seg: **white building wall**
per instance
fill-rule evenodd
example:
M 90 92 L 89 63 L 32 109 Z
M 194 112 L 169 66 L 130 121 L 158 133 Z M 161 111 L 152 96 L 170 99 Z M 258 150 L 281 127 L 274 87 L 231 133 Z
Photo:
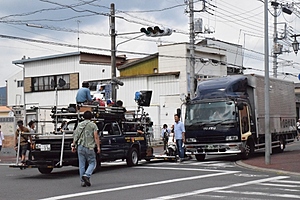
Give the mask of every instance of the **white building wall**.
M 17 82 L 19 81 L 23 81 L 23 70 L 22 70 L 19 72 L 7 79 L 7 105 L 10 106 L 18 105 L 22 105 L 24 104 L 23 87 L 17 87 Z
M 241 66 L 243 65 L 243 50 L 241 45 L 230 44 L 222 41 L 207 39 L 208 46 L 216 48 L 226 49 L 226 56 L 228 64 L 231 64 Z
M 189 62 L 187 58 L 187 47 L 188 47 L 186 43 L 182 43 L 180 44 L 168 45 L 164 45 L 158 46 L 159 56 L 159 71 L 160 73 L 167 72 L 180 72 L 179 79 L 179 93 L 187 94 L 187 77 Z M 167 57 L 170 56 L 172 57 Z
M 227 75 L 227 66 L 225 65 L 227 61 L 226 60 L 226 50 L 222 49 L 201 46 L 197 45 L 195 49 L 195 57 L 198 58 L 195 62 L 195 75 L 203 75 L 207 76 L 218 77 Z M 223 62 L 224 64 L 219 63 L 221 62 L 215 63 L 211 62 L 212 58 L 214 60 Z
M 108 65 L 85 64 L 79 64 L 79 56 L 73 56 L 71 57 L 59 58 L 32 62 L 26 63 L 25 76 L 26 77 L 44 76 L 51 75 L 60 74 L 64 74 L 80 72 L 79 77 L 79 83 L 88 80 L 95 80 L 108 79 L 111 77 L 111 73 L 110 66 Z
M 82 81 L 93 80 L 110 79 L 111 75 L 110 66 L 106 65 L 79 64 L 79 56 L 73 56 L 71 57 L 60 58 L 54 59 L 44 60 L 26 63 L 25 77 L 31 77 L 52 75 L 61 74 L 75 73 L 79 73 L 79 87 L 80 89 Z M 52 106 L 56 104 L 56 91 L 46 91 L 44 92 L 38 92 L 26 93 L 25 96 L 26 105 Z M 71 103 L 76 103 L 75 100 L 77 90 L 58 90 L 58 105 L 65 106 Z
M 179 87 L 179 78 L 175 78 L 174 79 L 175 75 L 165 75 L 161 76 L 139 77 L 130 78 L 126 78 L 122 79 L 124 85 L 120 87 L 117 91 L 117 99 L 122 100 L 127 110 L 133 110 L 137 109 L 137 105 L 134 99 L 135 92 L 143 90 L 152 90 L 152 98 L 149 107 L 144 107 L 146 113 L 148 113 L 151 118 L 153 122 L 153 126 L 154 138 L 159 138 L 162 125 L 165 123 L 171 124 L 174 120 L 173 119 L 173 115 L 180 106 L 181 105 Z M 166 117 L 166 112 L 170 113 L 170 115 Z

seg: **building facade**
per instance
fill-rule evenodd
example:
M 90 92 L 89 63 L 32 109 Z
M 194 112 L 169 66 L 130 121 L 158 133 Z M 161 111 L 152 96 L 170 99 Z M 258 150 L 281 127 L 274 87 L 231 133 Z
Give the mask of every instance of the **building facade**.
M 23 66 L 23 71 L 12 77 L 7 81 L 8 95 L 8 105 L 13 106 L 21 105 L 25 103 L 27 110 L 37 107 L 67 106 L 71 103 L 75 103 L 75 96 L 83 81 L 89 81 L 93 87 L 91 88 L 96 89 L 95 84 L 107 83 L 109 84 L 111 77 L 110 56 L 79 52 L 13 61 L 14 64 Z M 159 138 L 162 125 L 166 123 L 170 126 L 173 122 L 174 115 L 179 107 L 181 108 L 183 101 L 189 92 L 190 74 L 189 46 L 188 43 L 180 43 L 181 44 L 163 45 L 158 47 L 158 53 L 143 58 L 137 59 L 127 60 L 125 56 L 117 57 L 117 77 L 125 84 L 117 89 L 117 99 L 122 100 L 127 110 L 134 110 L 138 107 L 134 99 L 135 92 L 145 90 L 152 90 L 152 98 L 150 106 L 144 108 L 154 123 L 154 137 Z M 195 71 L 195 80 L 212 77 L 217 77 L 227 75 L 229 60 L 235 57 L 235 61 L 239 62 L 234 66 L 242 69 L 241 54 L 230 55 L 237 52 L 227 52 L 226 46 L 230 44 L 224 43 L 226 47 L 221 47 L 222 42 L 218 41 L 214 44 L 206 41 L 195 45 L 195 56 L 196 60 Z M 49 120 L 50 114 L 49 110 L 41 110 L 38 117 L 40 121 Z M 38 126 L 39 131 L 45 132 L 52 131 L 54 127 L 41 123 Z M 16 82 L 22 79 L 24 75 L 24 96 Z M 36 116 L 31 116 L 28 111 L 26 120 L 34 119 Z M 236 45 L 231 45 L 240 51 L 240 47 Z M 66 84 L 60 86 L 61 81 Z

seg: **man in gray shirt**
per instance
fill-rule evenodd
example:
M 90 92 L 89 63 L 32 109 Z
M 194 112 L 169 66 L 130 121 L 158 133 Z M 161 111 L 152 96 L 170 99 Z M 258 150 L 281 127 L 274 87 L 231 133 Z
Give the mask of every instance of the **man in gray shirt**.
M 98 128 L 96 124 L 92 122 L 91 123 L 92 114 L 90 111 L 86 111 L 83 115 L 84 121 L 80 122 L 74 132 L 73 137 L 73 142 L 71 146 L 72 150 L 72 152 L 76 152 L 77 149 L 79 164 L 79 170 L 81 182 L 81 186 L 83 187 L 87 186 L 91 186 L 90 179 L 91 176 L 96 166 L 96 154 L 94 148 L 97 147 L 97 152 L 99 155 L 100 151 L 100 143 L 98 133 Z M 88 165 L 87 169 L 85 169 L 85 165 L 87 161 Z

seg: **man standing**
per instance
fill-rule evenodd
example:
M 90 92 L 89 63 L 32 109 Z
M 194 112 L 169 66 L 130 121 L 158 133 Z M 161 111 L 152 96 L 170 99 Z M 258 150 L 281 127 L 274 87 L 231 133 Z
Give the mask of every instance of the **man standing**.
M 81 182 L 81 186 L 83 187 L 87 186 L 91 186 L 90 179 L 91 176 L 96 166 L 96 154 L 94 149 L 96 145 L 97 147 L 97 152 L 99 155 L 100 151 L 100 145 L 98 133 L 98 129 L 95 123 L 91 122 L 92 114 L 90 111 L 85 111 L 83 115 L 84 121 L 80 122 L 74 132 L 74 136 L 72 145 L 71 146 L 72 150 L 75 154 L 77 148 L 77 150 L 79 163 L 79 171 Z M 88 165 L 87 169 L 85 169 L 86 165 L 84 164 L 88 163 Z
M 79 104 L 84 103 L 88 104 L 88 103 L 93 101 L 90 94 L 89 83 L 87 82 L 83 82 L 82 84 L 82 88 L 79 89 L 76 96 L 76 103 Z
M 175 124 L 174 122 L 174 126 L 173 143 L 174 141 L 174 137 L 176 140 L 177 149 L 179 156 L 179 161 L 182 162 L 184 158 L 184 148 L 183 146 L 185 142 L 185 129 L 184 125 L 180 120 L 179 122 L 179 118 L 178 114 L 175 114 L 174 116 Z
M 29 133 L 30 133 L 30 130 L 24 126 L 23 125 L 23 121 L 21 120 L 20 119 L 17 123 L 18 127 L 17 131 L 15 133 L 15 150 L 18 150 L 18 138 L 20 135 L 20 142 L 19 155 L 16 155 L 21 157 L 21 164 L 24 165 L 25 165 L 26 153 L 28 149 L 29 142 L 28 144 L 28 142 L 29 140 L 32 145 L 32 138 Z

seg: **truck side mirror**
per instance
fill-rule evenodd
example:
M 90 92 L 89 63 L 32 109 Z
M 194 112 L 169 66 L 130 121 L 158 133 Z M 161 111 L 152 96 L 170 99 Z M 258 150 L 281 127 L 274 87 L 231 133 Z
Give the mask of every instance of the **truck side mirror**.
M 242 103 L 238 103 L 237 106 L 238 110 L 243 110 L 244 106 L 244 104 Z

